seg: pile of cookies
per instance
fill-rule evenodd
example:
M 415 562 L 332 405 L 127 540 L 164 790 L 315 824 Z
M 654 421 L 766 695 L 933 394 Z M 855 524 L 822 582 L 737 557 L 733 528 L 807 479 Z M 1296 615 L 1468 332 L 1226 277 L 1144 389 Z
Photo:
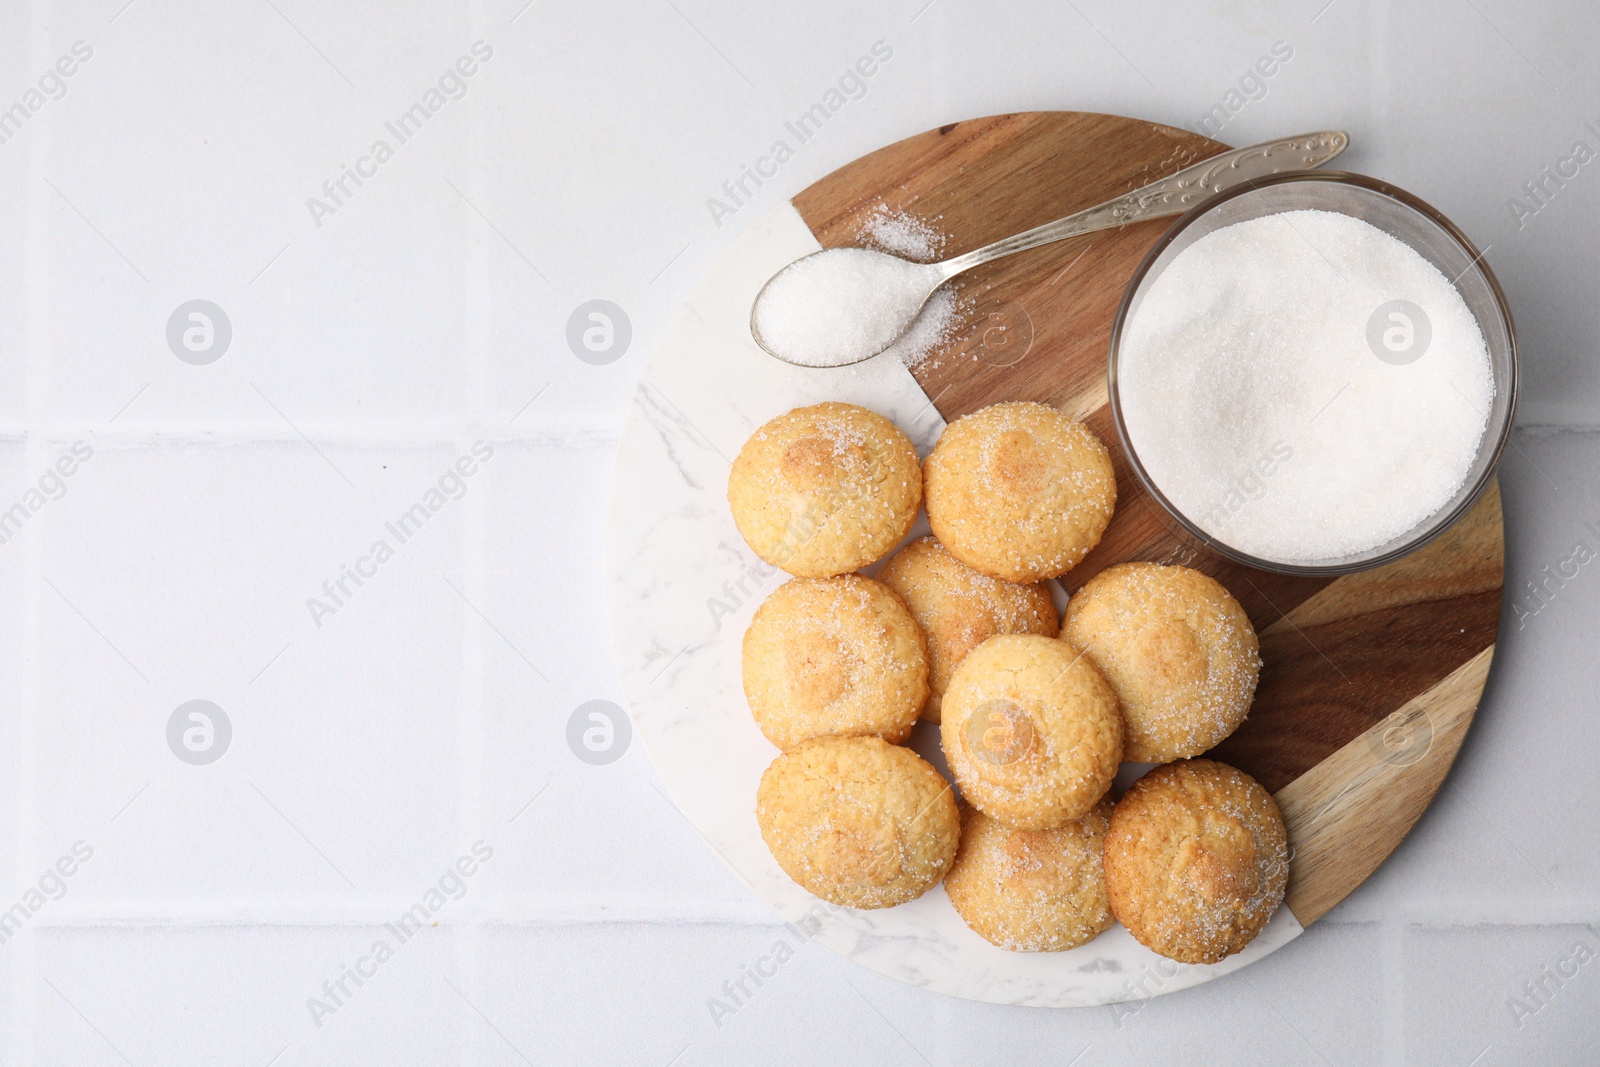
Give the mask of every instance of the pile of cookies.
M 1116 509 L 1116 484 L 1109 451 L 1089 428 L 1040 403 L 996 403 L 950 424 L 923 465 L 909 439 L 883 416 L 853 405 L 829 402 L 790 411 L 758 429 L 734 460 L 727 493 L 737 527 L 757 556 L 795 576 L 760 605 L 744 637 L 742 666 L 746 698 L 759 729 L 781 750 L 757 790 L 757 817 L 764 840 L 783 870 L 806 890 L 837 905 L 876 909 L 911 901 L 942 881 L 952 905 L 976 934 L 1016 951 L 1058 951 L 1084 944 L 1119 920 L 1144 945 L 1179 962 L 1212 963 L 1238 951 L 1256 935 L 1284 897 L 1288 840 L 1275 800 L 1243 771 L 1198 757 L 1236 729 L 1250 709 L 1260 665 L 1257 635 L 1240 605 L 1218 582 L 1189 568 L 1137 562 L 1107 567 L 1072 594 L 1062 621 L 1044 581 L 1066 574 L 1097 546 Z M 938 723 L 943 751 L 963 803 L 935 768 L 902 744 L 919 718 Z M 1160 764 L 1112 804 L 1111 787 L 1123 760 Z M 854 572 L 879 561 L 904 541 L 924 503 L 932 534 L 901 547 L 873 579 Z

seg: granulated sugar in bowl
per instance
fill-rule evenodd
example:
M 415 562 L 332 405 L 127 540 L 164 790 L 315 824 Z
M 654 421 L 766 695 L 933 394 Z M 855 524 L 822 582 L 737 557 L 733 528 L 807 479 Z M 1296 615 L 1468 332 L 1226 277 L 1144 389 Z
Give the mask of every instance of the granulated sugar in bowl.
M 1232 556 L 1286 570 L 1358 569 L 1393 557 L 1438 533 L 1482 491 L 1509 426 L 1515 360 L 1509 318 L 1492 278 L 1452 227 L 1429 235 L 1432 218 L 1381 192 L 1326 176 L 1231 197 L 1232 210 L 1208 215 L 1206 205 L 1179 222 L 1135 278 L 1113 334 L 1114 409 L 1130 458 L 1157 498 L 1196 534 Z M 1314 184 L 1341 191 L 1338 209 L 1322 209 Z M 1371 208 L 1386 201 L 1391 215 Z

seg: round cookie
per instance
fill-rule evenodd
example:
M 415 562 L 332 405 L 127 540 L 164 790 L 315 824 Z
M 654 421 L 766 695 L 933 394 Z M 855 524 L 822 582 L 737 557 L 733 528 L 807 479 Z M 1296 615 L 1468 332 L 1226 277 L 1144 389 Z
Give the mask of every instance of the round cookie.
M 1114 923 L 1103 871 L 1103 843 L 1112 806 L 1104 799 L 1083 817 L 1054 830 L 1016 830 L 970 807 L 963 810 L 961 845 L 943 884 L 950 901 L 969 927 L 994 945 L 1013 951 L 1061 951 L 1087 943 Z
M 1090 661 L 1063 641 L 1037 635 L 998 635 L 986 641 L 968 655 L 956 669 L 944 697 L 941 732 L 944 755 L 965 799 L 983 812 L 1018 829 L 1050 829 L 1082 817 L 1106 794 L 1118 769 L 1123 743 L 1123 723 L 1113 691 Z
M 947 426 L 924 466 L 925 498 L 931 528 L 942 544 L 963 563 L 992 576 L 1015 582 L 1032 582 L 1066 573 L 1097 545 L 1112 516 L 1118 494 L 1108 449 L 1087 426 L 1040 402 L 1005 402 L 986 407 Z
M 884 557 L 906 534 L 914 522 L 923 494 L 916 450 L 906 435 L 885 417 L 851 404 L 829 402 L 795 409 L 764 424 L 745 443 L 731 465 L 727 493 L 732 515 L 741 534 L 759 558 L 796 576 L 827 577 L 850 572 Z
M 1287 833 L 1277 803 L 1253 778 L 1234 768 L 1211 760 L 1186 760 L 1158 767 L 1137 781 L 1115 806 L 1105 842 L 1105 872 L 1113 913 L 1138 941 L 1161 955 L 1185 963 L 1211 964 L 1239 951 L 1258 934 L 1283 899 L 1288 875 Z
M 1125 760 L 1160 763 L 1201 754 L 1222 741 L 1244 721 L 1253 700 L 1261 664 L 1258 638 L 1243 608 L 1221 584 L 1194 569 L 1140 562 L 1112 566 L 1088 581 L 1069 601 L 1062 635 L 1094 661 L 1118 695 L 1126 726 Z
M 939 882 L 949 868 L 957 849 L 961 821 L 950 787 L 933 767 L 910 750 L 873 737 L 849 738 L 816 738 L 780 755 L 764 773 L 757 794 L 757 817 L 764 842 L 787 875 L 812 894 L 837 905 L 866 909 L 891 907 L 916 898 Z
M 796 578 L 782 585 L 758 608 L 742 642 L 742 675 L 747 702 L 759 727 L 773 744 L 785 750 L 813 737 L 877 735 L 897 744 L 909 735 L 928 693 L 928 663 L 923 632 L 899 597 L 882 583 L 854 574 L 829 579 Z
M 1056 611 L 1049 592 L 1042 584 L 1021 585 L 992 578 L 961 563 L 932 537 L 923 537 L 899 550 L 877 576 L 903 599 L 928 639 L 930 694 L 921 717 L 934 723 L 940 722 L 942 699 L 954 669 L 971 650 L 995 634 L 1032 633 L 1054 638 L 1059 631 Z

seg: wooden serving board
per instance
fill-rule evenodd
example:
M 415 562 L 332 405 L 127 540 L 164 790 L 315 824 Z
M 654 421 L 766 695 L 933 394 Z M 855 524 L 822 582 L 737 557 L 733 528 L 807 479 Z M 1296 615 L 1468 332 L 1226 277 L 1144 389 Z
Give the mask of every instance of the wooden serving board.
M 962 293 L 971 306 L 956 342 L 913 372 L 946 421 L 1001 400 L 1041 400 L 1086 420 L 1113 452 L 1119 492 L 1118 510 L 1098 549 L 1061 580 L 1071 593 L 1104 567 L 1127 560 L 1175 561 L 1217 577 L 1241 601 L 1259 632 L 1264 663 L 1256 701 L 1245 724 L 1210 754 L 1247 771 L 1275 793 L 1288 823 L 1292 852 L 1287 905 L 1303 926 L 1316 921 L 1370 875 L 1407 834 L 1436 793 L 1460 746 L 1484 688 L 1497 634 L 1503 581 L 1503 534 L 1497 485 L 1456 526 L 1425 549 L 1382 569 L 1335 579 L 1287 577 L 1244 567 L 1205 549 L 1148 497 L 1123 457 L 1107 402 L 1106 369 L 1110 329 L 1128 279 L 1171 220 L 1154 220 L 1021 253 L 966 275 Z M 1108 199 L 1230 147 L 1194 133 L 1123 117 L 1075 112 L 1031 112 L 957 122 L 885 147 L 820 179 L 792 201 L 823 247 L 858 245 L 871 213 L 883 206 L 919 217 L 949 236 L 943 255 L 953 256 Z

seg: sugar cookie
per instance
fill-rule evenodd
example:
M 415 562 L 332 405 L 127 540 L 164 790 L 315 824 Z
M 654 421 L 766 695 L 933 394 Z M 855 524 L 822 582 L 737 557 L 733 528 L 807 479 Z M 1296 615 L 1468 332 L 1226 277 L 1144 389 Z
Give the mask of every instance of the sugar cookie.
M 794 409 L 762 425 L 745 443 L 732 464 L 726 493 L 736 526 L 759 558 L 797 576 L 826 577 L 850 572 L 884 557 L 907 533 L 915 520 L 923 492 L 916 450 L 906 435 L 880 414 L 849 404 L 830 402 Z
M 828 735 L 879 735 L 896 744 L 908 737 L 928 692 L 928 667 L 923 634 L 903 602 L 887 586 L 858 574 L 822 579 L 795 578 L 781 586 L 758 608 L 744 637 L 742 653 L 743 680 L 747 701 L 760 729 L 776 746 L 786 749 L 812 737 Z
M 763 839 L 785 873 L 809 892 L 834 904 L 858 908 L 889 908 L 916 898 L 941 880 L 954 860 L 961 822 L 951 789 L 935 769 L 909 749 L 889 744 L 878 737 L 844 738 L 814 738 L 780 755 L 763 774 L 757 797 L 757 817 Z
M 1116 484 L 1109 452 L 1092 430 L 1047 405 L 1030 402 L 1005 402 L 981 409 L 948 425 L 926 462 L 924 472 L 926 505 L 932 532 L 955 557 L 985 574 L 1015 582 L 1033 582 L 1070 571 L 1098 543 L 1115 510 Z
M 1086 583 L 1069 601 L 1063 636 L 1093 659 L 1118 695 L 1127 729 L 1124 759 L 1140 762 L 1162 762 L 1199 755 L 1222 741 L 1244 721 L 1252 702 L 1261 664 L 1258 639 L 1250 620 L 1235 598 L 1214 579 L 1187 567 L 1128 562 L 1108 568 Z
M 1258 934 L 1283 899 L 1288 875 L 1287 833 L 1278 806 L 1272 796 L 1252 778 L 1231 766 L 1208 760 L 1187 760 L 1158 767 L 1137 781 L 1115 806 L 1105 842 L 1105 871 L 1113 913 L 1139 942 L 1166 957 L 1185 963 L 1211 964 L 1241 950 Z
M 968 926 L 991 943 L 1012 951 L 1063 951 L 1090 941 L 1114 923 L 1103 871 L 1103 841 L 1112 807 L 1104 799 L 1080 819 L 1051 830 L 1016 830 L 970 807 L 963 809 L 961 845 L 943 884 L 951 902 Z
M 1108 792 L 1118 767 L 1123 745 L 1123 726 L 1114 693 L 1090 660 L 1061 640 L 1035 635 L 1000 635 L 983 642 L 956 669 L 944 697 L 941 732 L 944 755 L 965 799 L 987 814 L 1019 829 L 1052 829 L 1083 816 Z

